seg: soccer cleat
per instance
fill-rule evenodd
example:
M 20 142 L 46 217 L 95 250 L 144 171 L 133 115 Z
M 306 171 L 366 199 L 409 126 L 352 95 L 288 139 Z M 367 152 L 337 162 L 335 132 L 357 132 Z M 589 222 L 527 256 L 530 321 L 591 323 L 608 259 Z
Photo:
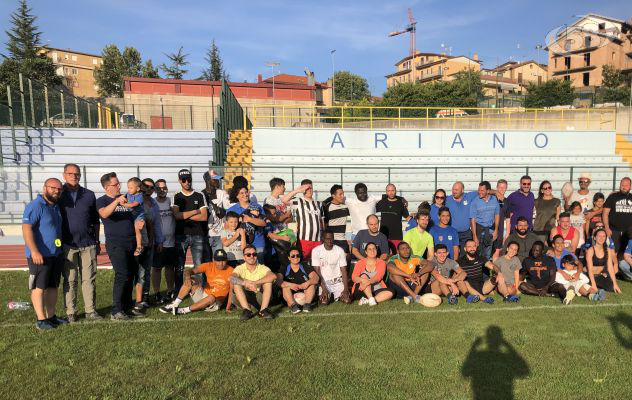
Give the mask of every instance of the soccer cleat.
M 480 301 L 480 297 L 477 295 L 471 295 L 471 294 L 467 296 L 466 301 L 469 304 L 476 303 Z
M 570 289 L 568 291 L 567 289 L 566 295 L 563 301 L 564 306 L 565 305 L 569 305 L 576 295 L 574 290 Z
M 66 318 L 67 322 L 72 324 L 78 322 L 78 320 L 75 314 L 67 314 Z
M 38 320 L 36 323 L 36 328 L 39 330 L 45 331 L 46 330 L 51 330 L 56 328 L 56 326 L 52 324 L 49 320 Z
M 369 307 L 370 306 L 376 306 L 378 304 L 374 297 L 370 297 L 368 300 Z
M 293 303 L 289 308 L 289 311 L 293 314 L 297 314 L 301 312 L 301 308 L 297 303 Z
M 70 322 L 65 319 L 60 318 L 55 315 L 51 316 L 53 317 L 48 318 L 48 321 L 55 327 L 59 326 L 60 325 L 68 324 Z
M 173 304 L 169 304 L 165 306 L 159 308 L 159 311 L 166 314 L 173 314 L 175 315 L 174 309 L 177 308 L 172 305 Z
M 491 297 L 487 297 L 488 298 L 484 298 L 486 299 L 482 301 L 485 303 L 488 304 L 493 304 L 495 300 Z
M 137 303 L 135 307 L 138 309 L 146 309 L 150 307 L 149 303 L 146 301 L 142 301 L 138 303 Z
M 127 313 L 133 317 L 145 317 L 145 315 L 142 309 L 137 309 L 139 308 L 134 307 Z
M 111 320 L 116 321 L 125 321 L 130 320 L 130 317 L 126 314 L 123 312 L 119 312 L 111 315 Z
M 406 305 L 409 305 L 413 300 L 411 296 L 404 296 L 403 301 Z
M 245 321 L 249 320 L 254 317 L 255 314 L 250 310 L 248 309 L 244 309 L 240 317 L 240 321 Z
M 204 311 L 209 312 L 214 312 L 218 311 L 220 307 L 218 303 L 217 302 L 212 305 L 206 308 Z
M 456 305 L 458 303 L 458 299 L 454 294 L 453 296 L 452 294 L 448 296 L 448 303 L 451 305 Z
M 513 295 L 509 296 L 509 301 L 512 302 L 519 302 L 520 298 L 520 297 L 516 295 Z
M 312 311 L 312 304 L 308 303 L 307 303 L 302 306 L 302 311 L 306 313 L 308 313 Z
M 86 313 L 85 318 L 88 320 L 102 320 L 103 318 L 101 315 L 96 312 Z
M 267 308 L 265 308 L 258 313 L 259 317 L 261 317 L 267 320 L 271 320 L 274 319 L 274 314 Z

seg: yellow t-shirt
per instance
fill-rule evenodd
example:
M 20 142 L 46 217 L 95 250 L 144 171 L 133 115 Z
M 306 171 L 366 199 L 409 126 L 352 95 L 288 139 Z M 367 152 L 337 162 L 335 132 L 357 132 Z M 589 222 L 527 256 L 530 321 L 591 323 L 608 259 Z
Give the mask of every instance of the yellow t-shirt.
M 398 255 L 395 255 L 390 258 L 389 262 L 395 264 L 396 267 L 405 273 L 409 275 L 415 273 L 417 267 L 419 267 L 421 263 L 421 259 L 417 256 L 411 255 L 409 258 L 407 263 L 404 263 Z
M 252 281 L 256 281 L 262 279 L 267 273 L 271 271 L 267 266 L 261 264 L 257 264 L 254 271 L 250 271 L 245 262 L 234 269 L 233 274 L 237 275 L 242 279 Z

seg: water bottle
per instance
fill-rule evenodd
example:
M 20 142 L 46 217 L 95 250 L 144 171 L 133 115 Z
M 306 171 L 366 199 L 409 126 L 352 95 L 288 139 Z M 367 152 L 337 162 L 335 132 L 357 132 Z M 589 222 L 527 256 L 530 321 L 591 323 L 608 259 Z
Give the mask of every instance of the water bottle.
M 9 301 L 7 304 L 8 309 L 11 310 L 27 310 L 31 309 L 31 303 L 23 301 Z

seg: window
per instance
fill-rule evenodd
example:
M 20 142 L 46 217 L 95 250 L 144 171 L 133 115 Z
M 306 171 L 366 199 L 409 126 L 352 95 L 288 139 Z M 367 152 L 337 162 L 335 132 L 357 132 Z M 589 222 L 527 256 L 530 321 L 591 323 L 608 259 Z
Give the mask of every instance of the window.
M 58 58 L 58 54 L 55 52 L 53 52 L 52 55 L 53 62 L 57 62 Z
M 572 46 L 572 41 L 570 40 L 566 40 L 564 45 L 564 49 L 567 51 L 570 51 Z
M 93 59 L 92 61 L 93 65 L 97 65 L 98 64 L 96 59 Z
M 585 66 L 590 66 L 591 54 L 589 53 L 585 53 L 584 56 L 584 60 Z
M 537 82 L 538 80 L 538 85 L 542 83 L 542 76 L 540 76 L 536 77 L 538 78 Z
M 570 81 L 570 75 L 565 75 L 564 78 L 565 81 Z
M 523 75 L 522 73 L 518 73 L 518 83 L 522 83 L 523 79 Z
M 69 58 L 68 54 L 65 54 L 64 57 L 65 60 L 68 60 Z
M 565 57 L 565 67 L 566 69 L 570 69 L 571 67 L 571 57 Z
M 586 36 L 585 39 L 584 47 L 587 48 L 591 47 L 591 36 Z
M 615 52 L 612 52 L 611 57 L 612 61 L 616 60 L 615 59 Z
M 583 84 L 584 86 L 588 86 L 590 85 L 590 81 L 589 77 L 590 75 L 588 72 L 583 74 Z
M 558 59 L 556 58 L 554 58 L 554 67 L 557 68 L 557 63 Z
M 599 31 L 601 31 L 605 30 L 605 23 L 599 23 L 598 27 Z
M 71 72 L 73 75 L 77 75 L 78 73 L 77 69 L 76 68 L 72 68 L 71 71 Z
M 72 55 L 72 61 L 77 61 L 77 56 L 76 55 Z

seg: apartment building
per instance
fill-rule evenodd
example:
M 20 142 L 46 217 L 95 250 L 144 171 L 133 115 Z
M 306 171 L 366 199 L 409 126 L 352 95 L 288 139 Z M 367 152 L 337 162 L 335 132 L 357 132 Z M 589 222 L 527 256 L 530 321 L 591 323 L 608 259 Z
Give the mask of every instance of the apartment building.
M 52 60 L 56 67 L 56 71 L 59 76 L 63 77 L 63 83 L 69 89 L 73 95 L 80 97 L 98 97 L 97 88 L 94 76 L 94 69 L 98 66 L 102 65 L 103 61 L 101 56 L 67 49 L 62 49 L 46 47 L 41 50 Z

